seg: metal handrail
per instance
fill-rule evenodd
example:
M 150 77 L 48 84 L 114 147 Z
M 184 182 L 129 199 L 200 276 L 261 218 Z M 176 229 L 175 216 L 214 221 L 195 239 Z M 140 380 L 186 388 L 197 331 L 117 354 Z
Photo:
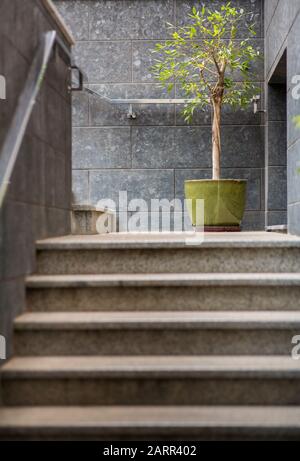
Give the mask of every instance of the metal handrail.
M 172 104 L 185 105 L 192 102 L 197 102 L 197 99 L 172 99 L 168 98 L 162 99 L 155 99 L 147 98 L 149 99 L 140 98 L 122 99 L 124 98 L 118 99 L 110 98 L 96 91 L 91 89 L 88 87 L 84 87 L 83 90 L 88 93 L 99 98 L 108 103 L 114 105 L 128 105 L 128 109 L 127 118 L 132 119 L 136 119 L 137 115 L 133 109 L 133 105 L 154 104 L 152 105 L 163 104 L 163 105 Z
M 111 104 L 116 105 L 120 104 L 123 105 L 130 105 L 134 104 L 138 105 L 147 104 L 186 104 L 197 101 L 196 99 L 173 99 L 169 98 L 161 99 L 150 99 L 152 98 L 145 99 L 141 98 L 131 99 L 113 99 L 103 95 L 96 91 L 86 87 L 85 86 L 84 90 L 92 95 L 98 96 L 105 101 Z
M 0 208 L 2 206 L 18 155 L 29 121 L 34 105 L 44 79 L 46 70 L 53 50 L 57 42 L 70 59 L 72 66 L 72 58 L 70 52 L 60 39 L 55 31 L 49 31 L 44 34 L 33 60 L 22 92 L 19 98 L 18 103 L 5 140 L 0 153 Z

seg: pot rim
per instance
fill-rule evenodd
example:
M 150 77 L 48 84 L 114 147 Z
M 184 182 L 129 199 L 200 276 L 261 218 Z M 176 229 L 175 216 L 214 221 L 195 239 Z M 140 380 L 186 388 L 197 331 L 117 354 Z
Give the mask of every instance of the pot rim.
M 249 181 L 246 179 L 222 179 L 218 180 L 212 179 L 196 179 L 192 180 L 185 180 L 185 183 L 194 183 L 198 182 L 205 183 L 212 183 L 210 182 L 217 183 L 226 183 L 230 182 L 241 183 L 246 183 Z

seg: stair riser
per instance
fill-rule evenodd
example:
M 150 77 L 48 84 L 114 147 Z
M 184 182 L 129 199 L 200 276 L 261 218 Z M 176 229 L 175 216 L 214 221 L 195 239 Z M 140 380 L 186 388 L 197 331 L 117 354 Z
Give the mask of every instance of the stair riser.
M 177 405 L 300 405 L 299 380 L 279 379 L 199 379 L 195 378 L 171 379 L 127 379 L 123 377 L 114 379 L 53 379 L 49 380 L 35 379 L 3 380 L 3 400 L 5 405 L 37 405 L 41 406 L 52 405 Z
M 300 310 L 300 287 L 264 287 L 246 286 L 235 287 L 229 286 L 189 287 L 121 287 L 81 288 L 59 288 L 27 289 L 27 308 L 31 311 L 117 311 L 136 311 L 140 310 L 163 311 L 170 310 L 175 311 L 228 310 L 263 310 L 267 311 L 276 310 Z
M 148 424 L 143 426 L 139 424 L 128 427 L 122 425 L 116 428 L 106 427 L 91 427 L 91 424 L 84 427 L 75 428 L 49 427 L 33 427 L 29 429 L 16 428 L 0 430 L 0 441 L 72 441 L 76 442 L 81 441 L 118 441 L 147 441 L 151 440 L 165 442 L 166 440 L 178 442 L 187 441 L 187 445 L 191 446 L 190 441 L 223 441 L 227 442 L 246 441 L 271 441 L 275 442 L 282 441 L 294 441 L 299 442 L 300 436 L 300 427 L 291 425 L 289 428 L 282 428 L 277 426 L 266 428 L 246 426 L 240 427 L 219 427 L 217 422 L 211 427 L 202 427 L 196 424 L 180 425 L 173 425 L 169 427 L 163 426 L 156 427 Z
M 169 330 L 165 329 L 159 330 L 129 330 L 125 329 L 103 330 L 58 330 L 53 329 L 44 331 L 34 330 L 20 330 L 15 333 L 15 354 L 22 356 L 34 356 L 51 355 L 55 356 L 76 355 L 217 355 L 290 355 L 293 347 L 291 342 L 293 336 L 297 335 L 300 331 L 271 329 L 263 330 L 235 330 L 219 329 L 215 330 L 177 329 Z
M 42 274 L 99 274 L 122 273 L 194 273 L 223 272 L 234 273 L 238 272 L 242 273 L 259 272 L 263 273 L 274 272 L 300 272 L 300 248 L 210 248 L 187 248 L 182 249 L 118 250 L 65 250 L 39 251 L 37 261 L 37 273 Z

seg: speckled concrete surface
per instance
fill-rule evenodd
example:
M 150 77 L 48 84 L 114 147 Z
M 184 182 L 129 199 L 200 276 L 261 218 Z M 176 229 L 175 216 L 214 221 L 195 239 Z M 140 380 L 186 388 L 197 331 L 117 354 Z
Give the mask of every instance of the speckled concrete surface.
M 31 378 L 38 379 L 97 378 L 116 378 L 122 376 L 128 378 L 146 378 L 155 377 L 159 378 L 186 377 L 217 378 L 224 377 L 239 378 L 243 377 L 252 378 L 272 378 L 276 379 L 285 378 L 296 379 L 300 374 L 300 368 L 298 362 L 286 356 L 204 356 L 152 356 L 77 356 L 59 357 L 55 356 L 35 357 L 15 357 L 2 367 L 3 379 L 26 379 Z
M 213 274 L 189 273 L 147 274 L 109 274 L 67 275 L 39 275 L 27 277 L 26 282 L 28 288 L 86 288 L 109 287 L 165 287 L 163 286 L 171 287 L 175 286 L 179 287 L 192 286 L 204 287 L 209 286 L 215 287 L 222 286 L 244 286 L 242 287 L 259 286 L 279 286 L 300 287 L 300 273 L 268 273 L 264 274 L 256 273 L 237 273 L 219 273 Z
M 277 440 L 299 440 L 300 430 L 300 407 L 283 406 L 267 408 L 263 406 L 240 406 L 234 407 L 222 406 L 186 406 L 182 407 L 148 406 L 132 406 L 88 407 L 84 408 L 77 406 L 63 407 L 42 407 L 4 408 L 0 409 L 0 435 L 14 439 L 18 438 L 50 440 L 75 440 L 81 437 L 87 440 L 132 440 L 136 437 L 143 440 L 213 440 L 264 440 L 268 439 Z
M 14 406 L 65 405 L 69 408 L 103 405 L 119 407 L 149 405 L 149 409 L 161 404 L 167 410 L 173 405 L 182 408 L 187 405 L 203 407 L 249 405 L 263 405 L 266 410 L 285 405 L 300 405 L 299 390 L 300 368 L 291 358 L 292 340 L 300 331 L 300 277 L 298 267 L 299 241 L 286 235 L 260 234 L 208 235 L 202 248 L 188 248 L 182 235 L 129 235 L 80 238 L 68 237 L 39 243 L 39 274 L 27 278 L 27 299 L 28 311 L 15 321 L 15 352 L 18 358 L 6 365 L 3 375 L 4 404 Z M 214 426 L 213 437 L 218 433 Z M 260 433 L 266 434 L 265 427 Z
M 170 273 L 175 271 L 179 273 L 205 273 L 230 272 L 235 273 L 258 272 L 262 273 L 271 272 L 300 272 L 300 247 L 278 248 L 195 248 L 186 247 L 174 249 L 170 248 L 152 249 L 121 249 L 39 250 L 37 261 L 37 273 L 42 274 L 92 274 L 137 273 L 141 274 L 154 273 Z
M 239 355 L 291 355 L 291 341 L 292 337 L 299 334 L 299 329 L 281 331 L 275 330 L 241 331 L 227 331 L 212 330 L 199 332 L 195 330 L 189 331 L 172 330 L 163 332 L 155 330 L 143 331 L 139 332 L 130 330 L 126 331 L 121 330 L 103 331 L 56 331 L 52 330 L 40 332 L 22 331 L 17 332 L 15 338 L 15 351 L 19 356 L 68 355 L 126 355 L 130 354 L 137 355 L 156 355 L 167 354 L 180 355 L 184 354 L 193 355 L 235 355 L 238 350 Z
M 186 240 L 195 236 L 195 233 L 120 233 L 92 236 L 67 236 L 39 241 L 37 245 L 38 250 L 47 249 L 82 249 L 129 248 L 156 248 L 154 247 L 163 248 L 186 247 Z M 236 247 L 256 247 L 300 247 L 300 238 L 286 234 L 261 232 L 244 232 L 240 233 L 210 233 L 204 235 L 204 241 L 199 245 L 202 247 L 211 247 L 218 248 L 227 247 L 231 248 Z
M 300 403 L 298 388 L 300 370 L 298 363 L 287 356 L 202 356 L 90 356 L 72 357 L 19 357 L 4 366 L 2 373 L 4 399 L 7 405 L 129 405 L 139 405 L 143 404 L 154 405 L 222 405 L 226 404 L 237 405 L 295 405 Z
M 3 386 L 4 399 L 7 405 L 84 405 L 180 405 L 285 405 L 300 405 L 299 388 L 299 381 L 286 379 L 250 379 L 245 378 L 238 380 L 233 378 L 223 379 L 202 379 L 185 376 L 179 379 L 175 377 L 171 379 L 159 378 L 139 379 L 135 378 L 131 379 L 124 377 L 120 379 L 97 379 L 93 378 L 87 379 L 60 379 L 42 380 L 36 379 L 4 381 Z
M 162 330 L 166 329 L 171 330 L 212 330 L 216 329 L 235 330 L 243 329 L 243 330 L 266 329 L 286 330 L 290 328 L 300 328 L 300 312 L 295 311 L 279 312 L 238 312 L 234 311 L 230 312 L 164 312 L 133 312 L 90 312 L 68 313 L 62 312 L 46 313 L 26 313 L 18 317 L 15 322 L 15 327 L 16 331 L 40 331 L 61 330 L 65 331 L 106 330 Z
M 154 311 L 161 310 L 175 311 L 196 310 L 279 310 L 300 310 L 300 287 L 296 286 L 274 286 L 264 287 L 260 286 L 240 287 L 228 284 L 227 286 L 187 287 L 116 287 L 82 288 L 70 288 L 32 289 L 27 290 L 27 304 L 28 310 L 39 311 L 107 311 L 150 310 Z

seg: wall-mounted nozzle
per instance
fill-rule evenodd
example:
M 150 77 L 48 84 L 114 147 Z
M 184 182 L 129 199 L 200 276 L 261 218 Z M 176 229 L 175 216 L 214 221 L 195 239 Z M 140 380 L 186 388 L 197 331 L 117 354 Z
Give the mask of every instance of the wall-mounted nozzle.
M 133 107 L 132 104 L 130 104 L 128 109 L 127 118 L 130 119 L 135 120 L 137 118 L 137 114 L 133 111 Z

